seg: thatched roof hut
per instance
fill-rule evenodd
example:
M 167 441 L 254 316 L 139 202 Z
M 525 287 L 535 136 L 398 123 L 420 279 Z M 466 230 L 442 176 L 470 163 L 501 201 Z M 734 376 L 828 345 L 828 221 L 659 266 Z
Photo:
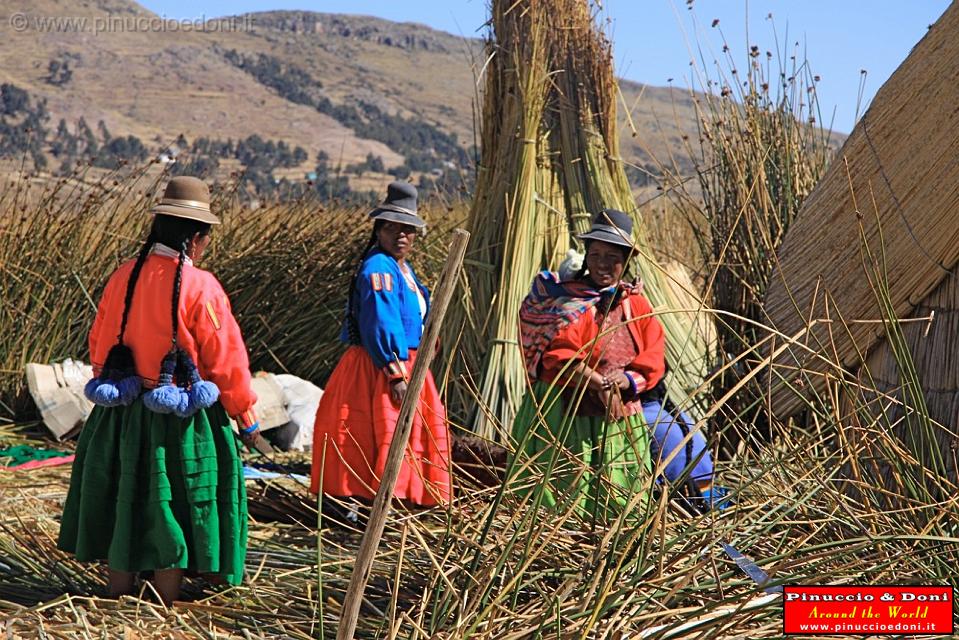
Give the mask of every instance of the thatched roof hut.
M 846 387 L 840 412 L 844 417 L 845 443 L 849 451 L 845 474 L 888 487 L 899 469 L 889 458 L 898 458 L 905 453 L 919 463 L 919 468 L 939 471 L 933 477 L 933 484 L 939 484 L 938 477 L 944 476 L 954 483 L 959 475 L 958 447 L 959 443 L 959 266 L 956 266 L 931 294 L 922 300 L 910 314 L 912 322 L 901 323 L 901 334 L 915 369 L 922 406 L 910 395 L 911 374 L 903 372 L 903 364 L 890 340 L 878 341 L 856 373 L 856 384 Z M 898 441 L 875 437 L 882 432 L 895 435 Z
M 835 382 L 843 378 L 855 386 L 858 382 L 891 393 L 885 419 L 894 418 L 902 386 L 918 378 L 931 419 L 945 426 L 959 423 L 959 286 L 956 281 L 959 262 L 959 3 L 953 3 L 930 29 L 880 91 L 819 184 L 806 200 L 778 255 L 779 262 L 767 292 L 765 308 L 772 325 L 785 336 L 796 337 L 795 345 L 781 350 L 771 371 L 771 407 L 781 418 L 798 412 L 809 398 L 834 396 Z M 902 376 L 902 353 L 910 352 L 916 376 Z M 930 318 L 889 327 L 881 320 L 894 316 L 898 318 Z M 894 345 L 888 342 L 889 331 L 898 336 Z M 782 336 L 773 351 L 785 345 Z

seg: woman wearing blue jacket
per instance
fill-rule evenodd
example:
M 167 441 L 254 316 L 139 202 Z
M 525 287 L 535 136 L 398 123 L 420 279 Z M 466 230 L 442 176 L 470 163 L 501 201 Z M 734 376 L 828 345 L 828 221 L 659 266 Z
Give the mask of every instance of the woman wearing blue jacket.
M 341 337 L 350 346 L 334 369 L 318 408 L 314 430 L 311 491 L 339 497 L 374 498 L 382 474 L 404 396 L 429 309 L 429 293 L 407 260 L 418 233 L 426 224 L 417 214 L 417 193 L 415 187 L 402 181 L 389 184 L 386 201 L 370 213 L 375 228 L 352 281 Z M 448 502 L 451 496 L 449 439 L 446 414 L 431 373 L 419 398 L 406 455 L 393 496 L 412 504 L 429 506 Z

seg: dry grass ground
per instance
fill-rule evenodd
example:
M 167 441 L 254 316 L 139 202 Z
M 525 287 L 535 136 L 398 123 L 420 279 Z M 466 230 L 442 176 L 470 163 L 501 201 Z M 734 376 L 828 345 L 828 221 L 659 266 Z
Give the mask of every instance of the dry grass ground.
M 630 637 L 773 638 L 781 636 L 781 604 L 743 575 L 721 549 L 722 543 L 732 543 L 772 576 L 768 586 L 785 583 L 924 584 L 948 582 L 959 557 L 959 540 L 932 522 L 922 531 L 909 511 L 881 511 L 843 496 L 833 484 L 839 457 L 820 436 L 797 435 L 721 469 L 722 479 L 736 489 L 737 506 L 719 514 L 694 516 L 675 503 L 654 500 L 636 529 L 619 523 L 594 533 L 568 514 L 533 510 L 514 496 L 471 485 L 460 475 L 459 497 L 449 510 L 392 513 L 361 610 L 359 638 L 423 638 Z M 54 548 L 69 472 L 67 467 L 29 472 L 0 472 L 0 627 L 9 637 L 72 638 L 124 637 L 129 638 L 332 638 L 360 533 L 325 524 L 317 536 L 315 511 L 301 486 L 286 480 L 268 491 L 261 485 L 247 483 L 254 504 L 277 505 L 299 525 L 251 520 L 247 581 L 240 587 L 218 590 L 191 580 L 184 601 L 169 609 L 151 603 L 149 590 L 139 598 L 103 599 L 103 567 L 79 564 Z M 936 508 L 956 515 L 955 500 Z M 695 630 L 679 631 L 679 625 L 698 620 Z M 2 438 L 23 436 L 6 432 Z

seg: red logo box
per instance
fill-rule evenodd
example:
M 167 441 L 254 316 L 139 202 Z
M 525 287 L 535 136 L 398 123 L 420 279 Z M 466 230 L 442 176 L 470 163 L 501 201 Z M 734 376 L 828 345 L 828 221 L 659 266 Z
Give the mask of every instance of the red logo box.
M 907 586 L 903 585 L 873 586 L 808 586 L 786 585 L 783 592 L 784 633 L 808 635 L 931 635 L 952 634 L 954 630 L 953 608 L 954 592 L 951 586 Z

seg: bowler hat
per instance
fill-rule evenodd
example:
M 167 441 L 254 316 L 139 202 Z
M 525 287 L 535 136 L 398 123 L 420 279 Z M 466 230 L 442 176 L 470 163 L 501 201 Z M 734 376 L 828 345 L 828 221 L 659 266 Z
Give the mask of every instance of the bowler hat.
M 370 217 L 376 220 L 390 221 L 421 228 L 426 226 L 426 222 L 417 215 L 417 190 L 411 183 L 400 181 L 394 181 L 388 185 L 386 200 L 370 213 Z
M 594 218 L 590 229 L 587 233 L 581 234 L 577 238 L 584 240 L 596 240 L 629 248 L 634 248 L 634 242 L 632 232 L 634 223 L 628 214 L 614 209 L 603 209 Z
M 163 196 L 159 204 L 152 209 L 151 213 L 190 219 L 212 225 L 221 224 L 219 218 L 210 211 L 210 193 L 206 183 L 196 177 L 184 176 L 179 176 L 172 179 L 167 185 Z

